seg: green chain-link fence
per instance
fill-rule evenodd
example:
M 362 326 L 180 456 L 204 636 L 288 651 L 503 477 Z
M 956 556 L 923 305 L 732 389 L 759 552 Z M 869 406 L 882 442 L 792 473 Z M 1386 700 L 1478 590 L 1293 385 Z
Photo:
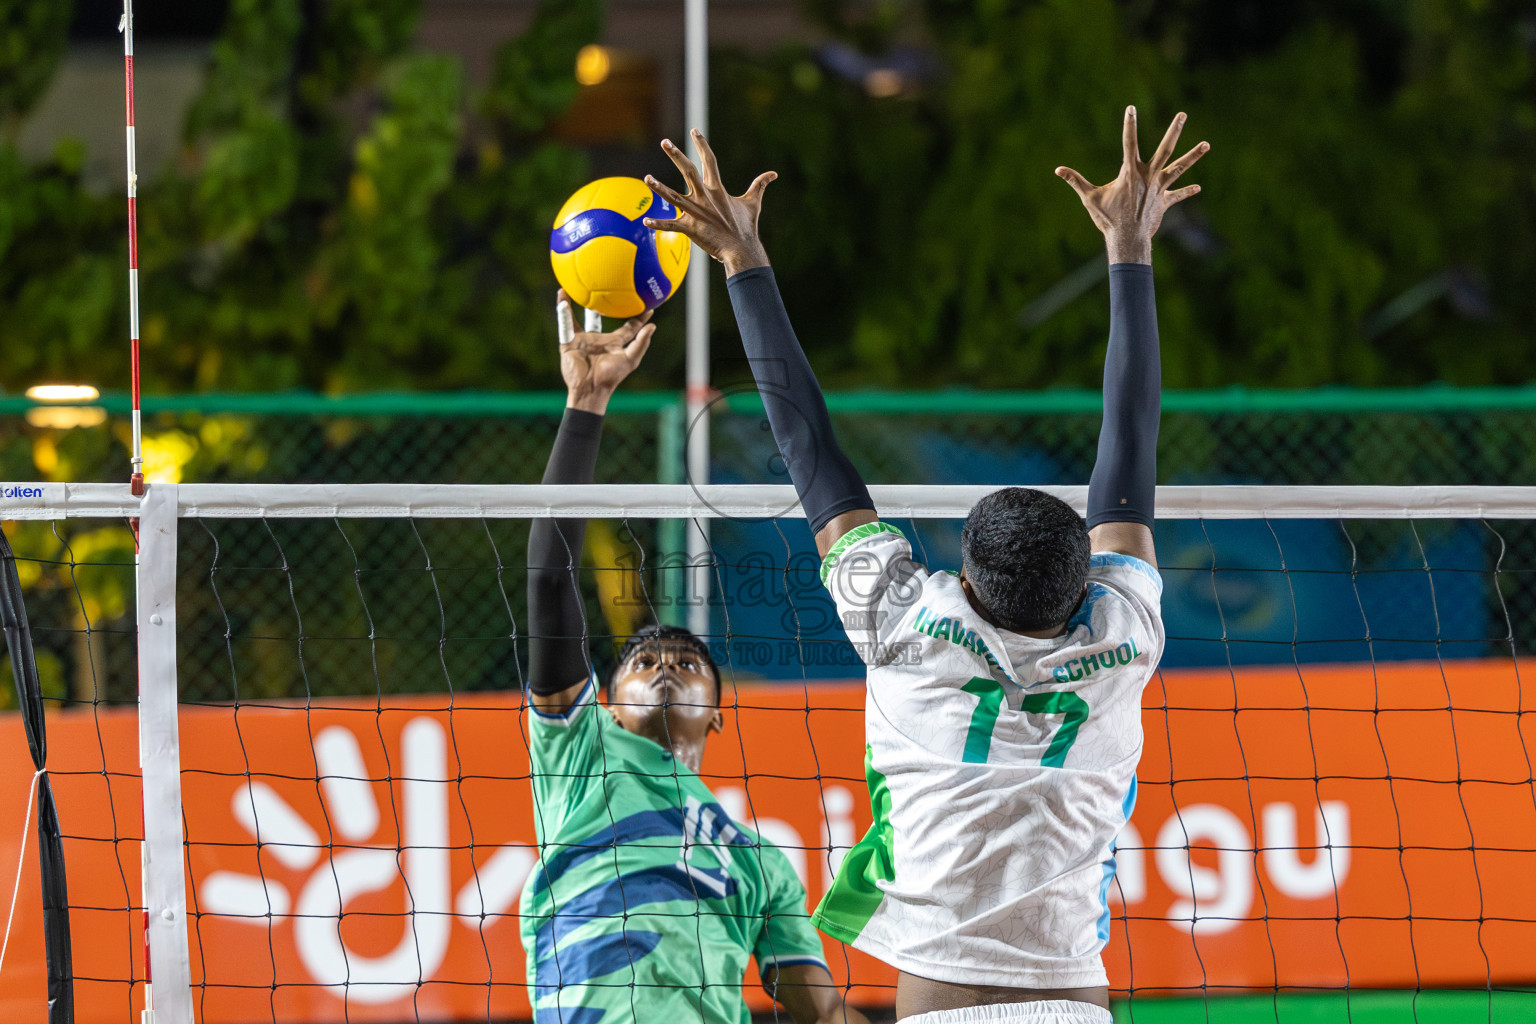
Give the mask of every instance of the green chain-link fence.
M 187 699 L 227 700 L 329 693 L 507 687 L 516 683 L 518 645 L 512 638 L 523 615 L 525 524 L 273 524 L 224 521 L 183 525 L 183 691 Z M 558 393 L 323 396 L 303 395 L 182 396 L 146 400 L 145 448 L 150 479 L 211 481 L 511 483 L 539 480 L 563 403 Z M 1536 484 L 1536 389 L 1433 389 L 1407 391 L 1210 392 L 1168 394 L 1158 452 L 1163 483 L 1356 484 Z M 1090 474 L 1100 417 L 1097 393 L 838 393 L 828 396 L 842 442 L 871 483 L 1081 483 Z M 22 557 L 45 681 L 57 700 L 129 700 L 135 692 L 131 636 L 132 540 L 126 525 L 72 524 L 7 526 Z M 125 481 L 128 471 L 126 406 L 120 395 L 88 407 L 59 407 L 0 397 L 0 480 Z M 687 426 L 677 394 L 620 393 L 611 408 L 597 480 L 609 482 L 681 482 Z M 716 481 L 785 482 L 754 394 L 725 395 L 711 408 L 712 476 Z M 1536 560 L 1536 529 L 1508 522 L 1483 543 L 1485 568 L 1498 564 L 1502 578 L 1481 598 L 1497 628 L 1536 639 L 1536 589 L 1523 584 Z M 652 565 L 680 547 L 682 523 L 594 526 L 594 561 L 610 564 L 624 550 Z M 1362 559 L 1398 544 L 1361 529 Z M 296 609 L 290 584 L 307 595 Z
M 150 473 L 185 481 L 474 482 L 528 482 L 539 478 L 563 403 L 558 393 L 406 394 L 328 397 L 303 394 L 178 396 L 146 399 L 145 436 Z M 1536 484 L 1536 450 L 1528 440 L 1536 419 L 1536 387 L 1514 389 L 1459 389 L 1170 392 L 1166 395 L 1159 449 L 1159 481 L 1288 484 Z M 840 436 L 871 483 L 1081 481 L 1090 471 L 1101 410 L 1097 392 L 853 392 L 828 395 Z M 0 475 L 7 479 L 124 480 L 128 472 L 126 400 L 110 395 L 89 409 L 50 407 L 24 399 L 0 397 Z M 679 481 L 686 423 L 675 393 L 619 393 L 612 404 L 599 481 Z M 761 404 L 750 393 L 722 395 L 712 407 L 717 472 L 733 479 L 769 479 L 773 468 L 739 461 L 742 444 L 760 450 Z

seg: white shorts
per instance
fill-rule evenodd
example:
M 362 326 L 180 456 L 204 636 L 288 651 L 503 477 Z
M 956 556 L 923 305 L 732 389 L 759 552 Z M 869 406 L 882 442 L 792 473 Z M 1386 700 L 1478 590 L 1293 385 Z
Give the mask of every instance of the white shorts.
M 1091 1003 L 1072 1000 L 1042 1000 L 1020 1003 L 996 1004 L 926 1013 L 901 1019 L 900 1024 L 1112 1024 L 1113 1018 L 1110 1011 Z

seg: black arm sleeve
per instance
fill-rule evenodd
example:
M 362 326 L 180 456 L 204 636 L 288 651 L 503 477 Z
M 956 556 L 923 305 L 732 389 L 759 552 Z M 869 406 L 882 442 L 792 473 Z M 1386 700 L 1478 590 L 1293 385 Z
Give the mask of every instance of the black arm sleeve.
M 823 394 L 793 330 L 770 266 L 746 270 L 728 279 L 728 288 L 746 353 L 761 394 L 775 441 L 798 493 L 813 535 L 837 516 L 850 511 L 875 508 L 865 484 L 836 441 Z
M 1157 439 L 1160 415 L 1160 361 L 1152 267 L 1144 264 L 1124 263 L 1110 266 L 1111 324 L 1103 384 L 1104 417 L 1087 500 L 1087 523 L 1090 528 L 1106 522 L 1136 522 L 1151 527 L 1154 520 Z
M 578 579 L 586 526 L 585 519 L 535 519 L 530 534 L 527 561 L 530 653 L 529 680 L 531 691 L 540 695 L 556 693 L 584 681 L 590 673 L 583 606 Z M 563 418 L 542 480 L 544 484 L 591 484 L 602 432 L 603 416 L 567 408 Z

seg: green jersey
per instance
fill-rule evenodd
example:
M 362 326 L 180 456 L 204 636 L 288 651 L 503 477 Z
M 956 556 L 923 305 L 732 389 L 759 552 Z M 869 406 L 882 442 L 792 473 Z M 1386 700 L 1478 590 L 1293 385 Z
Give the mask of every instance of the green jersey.
M 783 852 L 731 819 L 697 775 L 656 742 L 624 731 L 597 701 L 591 682 L 566 715 L 531 715 L 530 748 L 540 860 L 526 882 L 521 903 L 522 933 L 536 1024 L 618 1024 L 640 1020 L 682 1024 L 750 1021 L 741 990 L 748 957 L 756 956 L 759 968 L 824 962 L 819 936 L 808 920 L 805 891 Z

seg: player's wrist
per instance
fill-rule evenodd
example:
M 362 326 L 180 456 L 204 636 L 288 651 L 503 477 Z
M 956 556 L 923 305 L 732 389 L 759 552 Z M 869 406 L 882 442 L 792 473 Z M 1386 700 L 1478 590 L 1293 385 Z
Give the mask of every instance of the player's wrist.
M 722 253 L 721 261 L 725 266 L 727 277 L 732 277 L 745 270 L 769 266 L 770 262 L 766 250 L 759 240 L 753 239 Z
M 577 386 L 568 389 L 566 407 L 598 415 L 604 415 L 614 389 Z
M 1105 231 L 1105 241 L 1108 261 L 1111 265 L 1119 263 L 1134 263 L 1152 265 L 1152 235 L 1139 231 Z

